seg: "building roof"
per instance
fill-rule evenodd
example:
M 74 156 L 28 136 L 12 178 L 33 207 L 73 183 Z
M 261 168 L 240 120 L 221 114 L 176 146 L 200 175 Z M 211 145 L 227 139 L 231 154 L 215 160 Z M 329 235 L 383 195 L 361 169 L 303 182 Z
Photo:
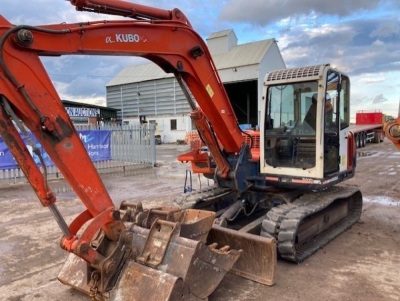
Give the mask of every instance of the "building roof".
M 273 43 L 275 43 L 275 39 L 269 39 L 233 46 L 228 52 L 218 55 L 212 56 L 217 69 L 224 69 L 242 66 L 259 64 Z M 164 78 L 173 77 L 173 74 L 166 74 L 160 67 L 153 63 L 146 63 L 148 64 L 133 65 L 125 68 L 106 84 L 107 87 L 140 82 Z M 208 39 L 215 38 L 226 35 L 230 30 L 213 33 Z
M 173 74 L 168 74 L 163 71 L 159 66 L 154 63 L 147 63 L 145 64 L 141 64 L 129 66 L 125 68 L 121 71 L 112 79 L 108 82 L 106 86 L 114 86 L 145 81 L 164 78 L 173 77 Z
M 275 41 L 276 40 L 272 39 L 265 40 L 243 44 L 232 47 L 228 52 L 220 55 L 212 56 L 217 69 L 224 69 L 242 66 L 259 64 L 262 60 L 266 54 L 270 47 Z
M 213 38 L 218 38 L 226 36 L 230 33 L 232 32 L 234 33 L 232 29 L 228 29 L 226 30 L 225 30 L 217 32 L 212 33 L 206 40 L 215 39 Z
M 85 103 L 72 101 L 66 100 L 61 100 L 64 106 L 69 106 L 82 107 L 97 108 L 102 110 L 115 111 L 120 111 L 120 109 L 113 108 L 109 107 L 96 105 L 92 104 Z

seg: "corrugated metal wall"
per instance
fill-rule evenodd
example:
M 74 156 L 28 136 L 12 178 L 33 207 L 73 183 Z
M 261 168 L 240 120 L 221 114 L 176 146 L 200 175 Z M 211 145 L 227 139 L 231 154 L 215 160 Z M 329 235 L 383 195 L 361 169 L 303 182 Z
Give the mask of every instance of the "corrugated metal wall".
M 174 78 L 163 78 L 165 79 L 154 80 L 117 86 L 113 86 L 107 87 L 107 106 L 121 110 L 118 113 L 118 118 L 123 118 L 137 117 L 141 115 L 148 116 L 163 116 L 179 114 L 187 114 L 190 112 L 190 108 L 179 85 Z

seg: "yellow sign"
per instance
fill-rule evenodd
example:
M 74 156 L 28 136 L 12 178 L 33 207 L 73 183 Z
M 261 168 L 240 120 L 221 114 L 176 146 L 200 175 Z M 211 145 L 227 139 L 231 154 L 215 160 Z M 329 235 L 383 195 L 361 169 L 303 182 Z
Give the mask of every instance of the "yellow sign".
M 209 84 L 206 86 L 206 89 L 210 97 L 212 98 L 214 94 L 213 90 Z

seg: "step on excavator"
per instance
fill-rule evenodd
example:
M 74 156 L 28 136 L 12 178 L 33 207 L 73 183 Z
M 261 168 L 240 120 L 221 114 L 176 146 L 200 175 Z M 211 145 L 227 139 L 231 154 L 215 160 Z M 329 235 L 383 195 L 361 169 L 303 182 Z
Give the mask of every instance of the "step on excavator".
M 358 188 L 335 185 L 354 176 L 356 164 L 354 135 L 349 131 L 350 82 L 347 76 L 327 64 L 323 65 L 281 70 L 268 73 L 265 78 L 260 131 L 241 131 L 230 102 L 207 47 L 180 9 L 165 10 L 118 0 L 70 0 L 77 10 L 122 16 L 123 20 L 93 21 L 73 24 L 65 23 L 36 26 L 22 25 L 15 26 L 0 15 L 0 133 L 43 206 L 49 208 L 63 233 L 60 246 L 70 254 L 58 277 L 60 281 L 88 295 L 93 300 L 207 300 L 227 272 L 267 285 L 275 284 L 277 256 L 296 262 L 304 260 L 357 221 L 361 215 L 362 197 Z M 179 156 L 180 161 L 191 162 L 192 170 L 214 180 L 214 186 L 180 195 L 174 200 L 176 207 L 144 208 L 141 203 L 124 202 L 116 208 L 89 157 L 41 61 L 39 56 L 83 55 L 138 56 L 152 61 L 167 73 L 173 73 L 183 91 L 192 110 L 191 117 L 208 152 L 197 150 Z M 31 134 L 38 141 L 70 185 L 86 208 L 68 225 L 56 205 L 56 197 L 49 185 L 42 153 L 33 141 Z M 398 145 L 400 121 L 396 120 L 387 126 L 387 135 L 393 135 Z M 40 167 L 35 163 L 22 136 L 41 160 Z

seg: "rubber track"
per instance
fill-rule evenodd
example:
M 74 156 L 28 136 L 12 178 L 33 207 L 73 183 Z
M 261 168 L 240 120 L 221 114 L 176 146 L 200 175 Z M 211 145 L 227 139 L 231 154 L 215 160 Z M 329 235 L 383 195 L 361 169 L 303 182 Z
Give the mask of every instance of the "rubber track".
M 218 199 L 234 191 L 228 188 L 222 188 L 210 186 L 198 191 L 191 191 L 193 192 L 183 194 L 174 199 L 174 203 L 179 206 L 183 209 L 189 209 L 194 208 L 199 209 L 204 207 L 208 205 Z
M 262 224 L 261 236 L 267 236 L 272 235 L 277 238 L 278 246 L 278 251 L 281 257 L 288 260 L 296 262 L 300 262 L 306 259 L 350 227 L 359 220 L 362 208 L 362 197 L 361 193 L 357 188 L 353 187 L 336 186 L 324 191 L 308 193 L 304 194 L 292 203 L 286 204 L 273 208 L 267 213 L 266 218 Z M 310 240 L 304 242 L 300 245 L 296 245 L 297 230 L 301 223 L 305 218 L 326 208 L 338 200 L 347 199 L 345 198 L 353 199 L 349 208 L 349 214 L 341 220 L 315 236 Z

